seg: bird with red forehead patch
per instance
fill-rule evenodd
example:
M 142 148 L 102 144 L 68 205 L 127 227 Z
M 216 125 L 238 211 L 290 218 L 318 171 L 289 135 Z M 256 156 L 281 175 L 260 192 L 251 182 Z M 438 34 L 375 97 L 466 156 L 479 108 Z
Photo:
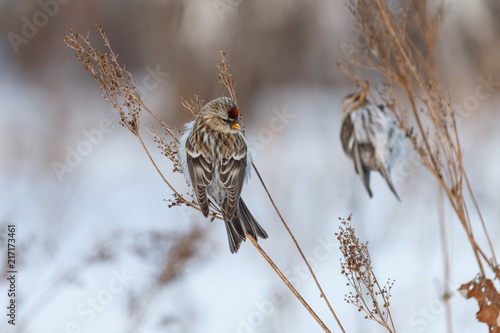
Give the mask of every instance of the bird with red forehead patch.
M 346 96 L 342 103 L 341 124 L 341 140 L 344 151 L 353 161 L 355 170 L 359 175 L 370 197 L 372 197 L 372 192 L 369 185 L 370 175 L 370 171 L 379 171 L 398 200 L 400 199 L 391 180 L 391 170 L 404 153 L 406 133 L 401 129 L 398 121 L 394 116 L 387 113 L 384 109 L 383 105 L 376 105 L 371 103 L 366 97 L 366 92 L 360 93 L 352 93 Z
M 204 216 L 208 218 L 210 202 L 215 204 L 221 209 L 229 241 L 230 252 L 234 253 L 238 251 L 241 243 L 246 240 L 246 233 L 250 234 L 255 239 L 268 237 L 266 232 L 252 215 L 241 197 L 241 193 L 244 183 L 249 178 L 252 161 L 249 149 L 238 122 L 239 118 L 239 110 L 235 102 L 227 97 L 221 97 L 207 103 L 199 112 L 196 119 L 186 125 L 186 130 L 179 142 L 179 150 L 181 167 L 187 181 L 192 187 L 201 210 Z

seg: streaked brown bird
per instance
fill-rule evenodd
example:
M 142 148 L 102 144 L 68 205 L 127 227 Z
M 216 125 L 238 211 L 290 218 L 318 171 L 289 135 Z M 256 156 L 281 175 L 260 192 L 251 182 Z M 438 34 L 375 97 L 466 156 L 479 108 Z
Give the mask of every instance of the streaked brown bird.
M 359 93 L 352 93 L 346 96 L 342 103 L 341 126 L 341 140 L 344 151 L 353 161 L 355 170 L 359 175 L 370 197 L 372 197 L 372 192 L 369 184 L 371 170 L 379 171 L 398 200 L 400 200 L 391 179 L 391 169 L 404 153 L 406 133 L 400 129 L 398 120 L 385 111 L 383 105 L 375 105 L 366 99 L 366 92 Z
M 186 125 L 186 130 L 179 143 L 181 167 L 187 181 L 191 184 L 197 200 L 204 216 L 208 218 L 210 199 L 218 205 L 223 215 L 229 241 L 230 252 L 236 253 L 242 242 L 246 240 L 246 233 L 250 234 L 254 239 L 268 237 L 266 232 L 255 219 L 240 196 L 244 183 L 249 177 L 252 163 L 249 149 L 238 122 L 239 116 L 239 109 L 233 100 L 227 97 L 222 97 L 211 101 L 204 106 L 194 120 Z

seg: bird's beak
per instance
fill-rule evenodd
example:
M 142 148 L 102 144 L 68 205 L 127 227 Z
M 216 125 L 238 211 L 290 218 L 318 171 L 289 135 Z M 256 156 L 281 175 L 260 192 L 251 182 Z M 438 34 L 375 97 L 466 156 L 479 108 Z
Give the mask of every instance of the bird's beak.
M 359 96 L 358 100 L 360 101 L 364 101 L 366 97 L 366 92 L 363 91 Z
M 241 128 L 239 124 L 237 123 L 235 123 L 231 125 L 231 129 L 232 128 L 236 130 L 240 130 Z

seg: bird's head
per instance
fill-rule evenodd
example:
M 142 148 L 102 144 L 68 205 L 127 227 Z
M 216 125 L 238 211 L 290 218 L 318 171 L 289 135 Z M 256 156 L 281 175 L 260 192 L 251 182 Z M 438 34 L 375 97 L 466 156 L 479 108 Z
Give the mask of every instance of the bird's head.
M 208 126 L 214 130 L 224 133 L 235 133 L 241 129 L 238 122 L 239 118 L 239 110 L 235 102 L 231 98 L 225 97 L 220 97 L 209 102 L 200 110 L 199 117 L 206 122 Z
M 348 95 L 343 99 L 342 104 L 342 110 L 341 119 L 342 121 L 353 112 L 359 108 L 369 103 L 367 99 L 366 98 L 366 92 L 362 91 L 364 92 L 358 93 L 352 93 Z

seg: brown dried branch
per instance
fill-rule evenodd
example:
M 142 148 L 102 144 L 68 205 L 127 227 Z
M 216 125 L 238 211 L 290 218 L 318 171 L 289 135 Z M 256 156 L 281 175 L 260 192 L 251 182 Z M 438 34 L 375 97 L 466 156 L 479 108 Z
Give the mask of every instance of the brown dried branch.
M 452 315 L 451 302 L 450 301 L 452 294 L 449 287 L 450 285 L 450 257 L 448 248 L 448 244 L 446 231 L 445 218 L 445 205 L 443 192 L 439 187 L 438 192 L 438 215 L 440 230 L 441 243 L 444 265 L 444 290 L 442 295 L 442 299 L 445 307 L 447 330 L 448 333 L 452 333 L 453 331 Z
M 338 66 L 361 87 L 365 89 L 371 87 L 395 114 L 425 166 L 433 175 L 445 193 L 467 235 L 475 256 L 480 272 L 484 276 L 483 262 L 487 264 L 499 279 L 500 273 L 493 246 L 471 189 L 463 166 L 462 151 L 457 128 L 456 114 L 452 108 L 448 92 L 440 85 L 438 77 L 435 52 L 444 11 L 442 7 L 434 14 L 428 9 L 427 1 L 411 0 L 406 2 L 406 10 L 400 15 L 391 12 L 386 0 L 350 0 L 347 5 L 354 18 L 357 31 L 365 37 L 367 48 L 360 50 L 351 47 L 350 57 Z M 488 243 L 490 254 L 486 255 L 477 243 L 473 233 L 466 200 L 466 195 L 472 199 Z M 366 78 L 369 71 L 384 78 L 381 83 L 370 83 Z M 417 124 L 417 131 L 412 131 L 409 125 L 409 118 Z M 406 96 L 406 103 L 402 102 L 400 91 Z M 409 109 L 403 108 L 404 103 L 409 105 Z
M 330 332 L 330 331 L 320 318 L 316 314 L 313 310 L 303 298 L 300 294 L 293 286 L 279 269 L 276 265 L 263 249 L 262 249 L 258 243 L 251 235 L 247 234 L 247 236 L 253 244 L 270 265 L 275 271 L 278 275 L 305 307 L 311 314 L 313 317 L 324 330 L 326 332 Z
M 320 297 L 324 298 L 330 311 L 334 317 L 341 331 L 345 333 L 344 329 L 331 304 L 323 290 L 314 272 L 302 250 L 295 237 L 285 221 L 283 217 L 275 203 L 262 178 L 257 168 L 253 162 L 252 166 L 258 177 L 265 191 L 280 219 L 295 245 L 313 278 L 320 292 Z
M 88 34 L 86 37 L 70 30 L 68 34 L 63 34 L 63 41 L 65 45 L 76 51 L 75 58 L 83 64 L 85 70 L 89 71 L 98 85 L 101 95 L 118 113 L 120 117 L 120 124 L 126 128 L 138 138 L 145 152 L 162 179 L 173 192 L 173 198 L 170 202 L 172 206 L 184 204 L 199 210 L 198 203 L 186 199 L 169 182 L 156 164 L 144 142 L 140 132 L 140 122 L 142 111 L 145 110 L 162 128 L 170 139 L 177 142 L 177 138 L 170 127 L 164 122 L 159 120 L 146 106 L 143 101 L 131 73 L 118 63 L 117 56 L 113 51 L 104 30 L 101 26 L 96 25 L 107 51 L 103 53 L 92 46 Z M 162 139 L 160 143 L 164 149 L 163 153 L 170 159 L 174 166 L 174 170 L 179 168 L 179 163 L 177 146 Z M 211 212 L 217 217 L 217 211 Z
M 383 286 L 380 285 L 374 273 L 371 260 L 368 249 L 368 243 L 361 243 L 355 234 L 355 231 L 351 224 L 352 215 L 345 219 L 341 219 L 340 231 L 336 235 L 340 245 L 340 249 L 344 259 L 341 262 L 341 273 L 346 277 L 349 285 L 355 290 L 346 295 L 345 301 L 357 307 L 359 312 L 365 312 L 365 319 L 370 319 L 387 329 L 388 332 L 395 333 L 396 331 L 390 310 L 390 301 L 391 291 L 394 284 L 394 280 L 388 279 L 387 283 Z
M 196 116 L 204 105 L 204 101 L 200 98 L 200 96 L 198 92 L 195 96 L 194 101 L 193 99 L 187 100 L 183 98 L 181 98 L 182 106 L 186 108 L 193 116 Z
M 218 78 L 227 89 L 231 98 L 237 105 L 237 100 L 235 90 L 236 83 L 229 71 L 230 66 L 226 58 L 226 52 L 219 49 L 220 54 L 217 65 L 218 73 Z

